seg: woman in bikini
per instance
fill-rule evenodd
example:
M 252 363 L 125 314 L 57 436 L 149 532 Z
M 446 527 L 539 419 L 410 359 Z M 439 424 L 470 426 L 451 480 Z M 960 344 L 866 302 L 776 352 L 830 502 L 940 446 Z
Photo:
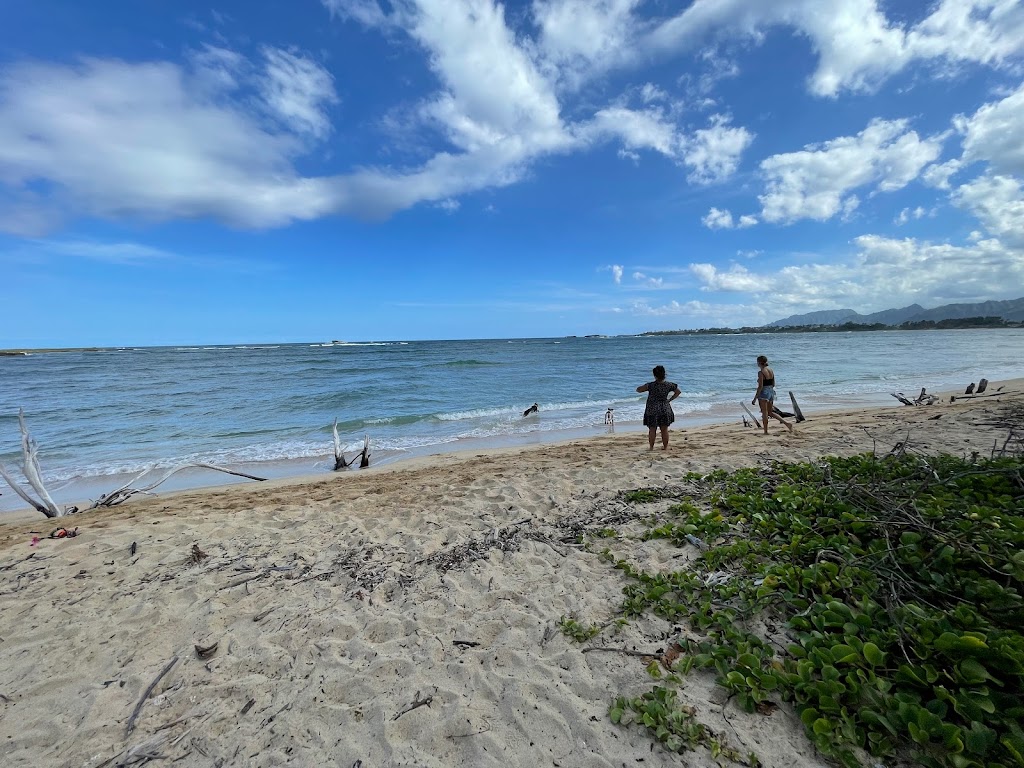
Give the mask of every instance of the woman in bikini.
M 760 407 L 764 434 L 768 434 L 768 419 L 773 418 L 780 421 L 791 434 L 794 428 L 785 419 L 774 412 L 775 384 L 774 371 L 769 367 L 767 357 L 763 355 L 757 357 L 757 363 L 759 368 L 757 389 L 754 398 L 751 402 L 752 406 L 757 403 Z

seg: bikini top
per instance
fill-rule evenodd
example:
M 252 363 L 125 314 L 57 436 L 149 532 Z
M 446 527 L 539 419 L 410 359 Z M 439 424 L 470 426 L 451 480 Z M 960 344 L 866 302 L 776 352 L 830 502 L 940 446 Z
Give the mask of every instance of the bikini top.
M 771 378 L 765 376 L 762 381 L 762 386 L 770 386 L 774 387 L 775 385 L 774 375 L 773 374 Z

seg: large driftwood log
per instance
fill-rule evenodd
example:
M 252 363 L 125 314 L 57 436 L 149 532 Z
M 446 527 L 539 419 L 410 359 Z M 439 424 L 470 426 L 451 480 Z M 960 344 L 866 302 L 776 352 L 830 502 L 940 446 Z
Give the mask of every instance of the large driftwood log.
M 37 454 L 37 446 L 30 434 L 25 423 L 23 410 L 19 409 L 19 426 L 22 437 L 23 467 L 22 472 L 38 499 L 34 497 L 18 483 L 0 462 L 0 475 L 8 484 L 24 501 L 49 518 L 61 517 L 79 511 L 75 506 L 61 508 L 52 499 L 44 484 Z M 125 501 L 135 494 L 147 494 L 177 472 L 191 467 L 209 469 L 262 482 L 264 478 L 204 463 L 179 465 L 169 470 L 159 479 L 141 488 L 131 487 L 152 470 L 148 468 L 124 485 L 106 494 L 102 494 L 89 508 L 112 507 Z
M 64 516 L 65 512 L 54 503 L 43 483 L 38 459 L 36 443 L 29 433 L 25 423 L 23 409 L 19 409 L 19 427 L 22 439 L 23 466 L 21 471 L 31 487 L 39 498 L 34 498 L 13 479 L 1 462 L 0 465 L 0 474 L 16 494 L 38 511 L 51 518 Z
M 368 435 L 364 435 L 363 449 L 357 456 L 350 460 L 346 459 L 342 449 L 337 424 L 337 419 L 335 419 L 333 425 L 333 439 L 335 462 L 334 470 L 336 471 L 351 467 L 355 462 L 358 457 L 360 461 L 359 467 L 364 468 L 369 466 L 370 449 L 370 441 Z

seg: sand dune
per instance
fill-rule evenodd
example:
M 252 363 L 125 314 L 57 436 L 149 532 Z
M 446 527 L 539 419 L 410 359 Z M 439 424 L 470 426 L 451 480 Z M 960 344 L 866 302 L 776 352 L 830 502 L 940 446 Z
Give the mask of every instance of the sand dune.
M 617 614 L 623 576 L 576 543 L 578 532 L 612 526 L 614 551 L 648 567 L 669 562 L 679 551 L 631 536 L 641 530 L 618 495 L 625 489 L 673 484 L 685 472 L 746 466 L 776 459 L 803 460 L 908 444 L 914 451 L 988 454 L 1007 434 L 997 416 L 1009 405 L 1024 406 L 1024 394 L 1007 395 L 917 408 L 901 406 L 815 416 L 790 436 L 777 424 L 768 437 L 734 423 L 674 431 L 671 450 L 648 452 L 645 431 L 627 431 L 558 445 L 431 457 L 388 468 L 161 496 L 67 519 L 80 536 L 30 545 L 34 530 L 45 536 L 56 524 L 40 516 L 10 515 L 0 534 L 0 758 L 3 766 L 98 766 L 146 763 L 181 766 L 581 766 L 680 766 L 680 758 L 653 745 L 639 728 L 612 725 L 607 707 L 615 695 L 637 695 L 651 686 L 641 659 L 613 652 L 585 652 L 556 628 L 562 615 L 602 624 Z M 743 752 L 754 751 L 765 766 L 813 766 L 823 764 L 785 707 L 766 717 L 740 712 L 708 678 L 695 674 L 680 693 L 702 721 Z M 662 649 L 678 631 L 666 622 L 648 617 L 618 631 L 611 626 L 587 645 Z M 130 734 L 125 730 L 148 685 L 177 657 L 143 704 Z M 701 751 L 686 756 L 686 765 L 717 765 Z M 218 645 L 208 661 L 198 658 L 194 647 Z M 1019 393 L 1022 381 L 989 384 Z

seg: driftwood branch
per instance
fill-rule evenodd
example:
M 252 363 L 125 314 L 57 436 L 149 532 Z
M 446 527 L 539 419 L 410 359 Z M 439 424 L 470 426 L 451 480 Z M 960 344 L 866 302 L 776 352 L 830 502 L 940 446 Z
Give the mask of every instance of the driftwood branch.
M 34 498 L 18 484 L 2 464 L 0 464 L 0 474 L 16 494 L 38 511 L 50 518 L 60 517 L 66 514 L 53 501 L 43 483 L 41 470 L 37 453 L 37 445 L 28 430 L 25 422 L 23 409 L 19 409 L 19 427 L 22 439 L 23 466 L 21 471 L 39 499 Z
M 398 719 L 405 714 L 422 706 L 429 706 L 432 702 L 433 696 L 429 695 L 422 699 L 418 698 L 421 692 L 417 691 L 413 702 L 394 715 L 392 719 L 394 721 Z
M 133 488 L 133 484 L 153 470 L 147 469 L 121 487 L 99 497 L 90 508 L 110 507 L 120 504 L 137 494 L 146 494 L 164 482 L 175 473 L 188 468 L 204 468 L 257 481 L 266 481 L 264 478 L 206 463 L 183 464 L 168 471 L 159 479 L 141 488 Z
M 351 460 L 346 459 L 342 449 L 337 426 L 337 419 L 335 419 L 333 425 L 333 441 L 335 460 L 334 470 L 346 469 L 354 465 L 356 458 L 359 458 L 359 468 L 365 468 L 369 466 L 370 450 L 370 440 L 368 435 L 364 435 L 363 447 L 361 452 Z
M 175 655 L 148 686 L 145 690 L 142 696 L 136 705 L 128 721 L 126 728 L 126 735 L 129 735 L 135 727 L 135 723 L 145 702 L 161 679 L 166 675 L 177 662 L 179 657 Z

